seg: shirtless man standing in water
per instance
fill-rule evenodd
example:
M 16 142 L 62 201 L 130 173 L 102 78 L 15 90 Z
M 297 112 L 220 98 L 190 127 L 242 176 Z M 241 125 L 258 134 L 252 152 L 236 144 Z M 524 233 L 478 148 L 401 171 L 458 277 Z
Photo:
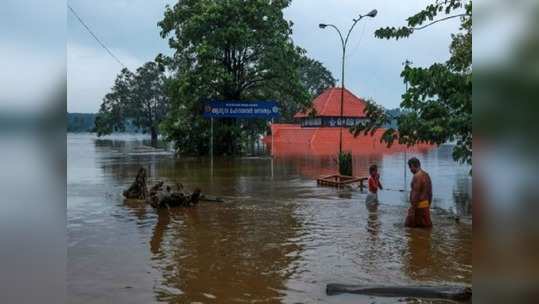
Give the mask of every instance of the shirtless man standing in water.
M 411 205 L 409 209 L 405 224 L 406 227 L 414 227 L 429 228 L 433 226 L 430 218 L 430 206 L 432 202 L 432 186 L 430 177 L 428 173 L 421 169 L 420 161 L 416 157 L 409 159 L 408 163 L 410 170 L 414 175 L 411 184 L 410 201 Z

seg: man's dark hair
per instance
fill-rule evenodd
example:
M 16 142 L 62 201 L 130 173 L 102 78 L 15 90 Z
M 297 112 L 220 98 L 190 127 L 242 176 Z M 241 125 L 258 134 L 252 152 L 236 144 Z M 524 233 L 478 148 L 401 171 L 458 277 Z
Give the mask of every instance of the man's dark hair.
M 369 169 L 369 173 L 371 173 L 377 170 L 377 166 L 378 165 L 374 164 L 370 166 Z
M 417 157 L 413 157 L 408 160 L 408 165 L 412 167 L 417 167 L 418 169 L 421 165 L 419 159 L 415 158 Z

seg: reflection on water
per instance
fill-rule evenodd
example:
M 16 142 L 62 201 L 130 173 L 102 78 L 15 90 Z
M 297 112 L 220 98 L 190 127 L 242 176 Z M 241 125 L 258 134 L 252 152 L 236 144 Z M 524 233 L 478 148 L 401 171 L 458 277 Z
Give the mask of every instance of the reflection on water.
M 288 240 L 296 238 L 297 225 L 290 210 L 259 210 L 252 208 L 197 208 L 166 211 L 160 212 L 150 243 L 152 249 L 154 264 L 162 273 L 165 289 L 157 288 L 156 295 L 159 300 L 174 303 L 185 303 L 191 301 L 203 302 L 215 298 L 224 303 L 242 300 L 247 301 L 277 299 L 281 296 L 288 278 L 294 271 L 287 267 L 299 258 L 294 253 L 301 251 L 300 246 Z
M 336 170 L 336 161 L 330 157 L 284 156 L 275 158 L 257 157 L 229 159 L 217 158 L 212 169 L 208 160 L 201 158 L 177 158 L 165 150 L 146 147 L 140 137 L 127 136 L 100 140 L 91 135 L 68 135 L 68 295 L 71 303 L 151 303 L 232 303 L 236 302 L 293 303 L 391 303 L 395 300 L 343 295 L 328 297 L 324 291 L 326 283 L 364 283 L 383 284 L 430 283 L 471 283 L 471 221 L 469 217 L 470 183 L 467 173 L 470 168 L 455 166 L 450 157 L 450 148 L 443 147 L 418 155 L 433 178 L 435 197 L 432 217 L 435 226 L 432 230 L 406 229 L 403 224 L 407 203 L 407 192 L 382 191 L 379 196 L 381 204 L 377 206 L 364 205 L 365 194 L 355 189 L 341 190 L 316 186 L 313 177 Z M 208 193 L 224 197 L 225 203 L 202 202 L 195 208 L 186 209 L 154 210 L 150 207 L 121 199 L 121 190 L 129 185 L 141 165 L 148 169 L 150 182 L 161 178 L 168 182 L 182 182 L 188 190 L 198 186 Z M 404 154 L 354 156 L 355 174 L 362 175 L 372 163 L 378 164 L 384 186 L 397 189 L 404 188 L 403 172 Z M 459 225 L 447 216 L 455 211 L 464 216 Z

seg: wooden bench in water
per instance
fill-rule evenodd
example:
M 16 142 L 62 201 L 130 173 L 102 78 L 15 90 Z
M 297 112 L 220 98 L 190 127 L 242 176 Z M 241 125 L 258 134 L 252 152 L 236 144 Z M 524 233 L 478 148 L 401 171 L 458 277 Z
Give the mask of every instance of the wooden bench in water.
M 317 179 L 317 183 L 318 185 L 335 187 L 340 188 L 356 183 L 359 183 L 359 186 L 362 192 L 365 186 L 364 183 L 369 177 L 360 177 L 348 176 L 337 174 L 330 175 L 324 176 Z

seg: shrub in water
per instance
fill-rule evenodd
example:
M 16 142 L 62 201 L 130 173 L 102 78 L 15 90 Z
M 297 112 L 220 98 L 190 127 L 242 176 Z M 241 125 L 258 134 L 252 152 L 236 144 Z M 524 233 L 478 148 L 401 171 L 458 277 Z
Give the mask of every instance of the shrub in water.
M 353 172 L 352 171 L 352 157 L 351 153 L 341 152 L 339 155 L 339 172 L 341 175 L 352 176 Z

